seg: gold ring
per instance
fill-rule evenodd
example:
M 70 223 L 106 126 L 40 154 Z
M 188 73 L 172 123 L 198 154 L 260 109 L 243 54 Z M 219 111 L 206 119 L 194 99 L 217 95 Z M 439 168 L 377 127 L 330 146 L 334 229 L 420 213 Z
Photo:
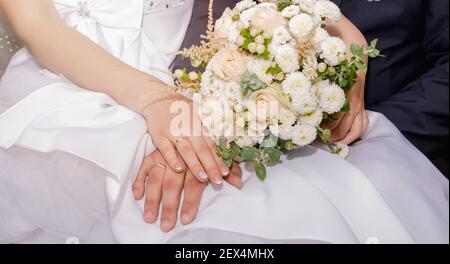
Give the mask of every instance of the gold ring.
M 153 165 L 156 166 L 160 167 L 164 169 L 168 168 L 167 167 L 166 165 L 161 163 L 158 163 Z

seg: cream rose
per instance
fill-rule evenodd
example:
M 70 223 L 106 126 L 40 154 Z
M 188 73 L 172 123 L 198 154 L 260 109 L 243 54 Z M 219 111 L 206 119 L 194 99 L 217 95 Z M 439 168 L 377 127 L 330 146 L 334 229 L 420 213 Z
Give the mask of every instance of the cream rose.
M 291 112 L 295 114 L 296 112 L 293 107 L 289 100 L 284 94 L 279 84 L 275 83 L 264 89 L 259 90 L 255 92 L 251 95 L 250 99 L 252 103 L 256 108 L 258 115 L 258 122 L 268 122 L 272 119 L 277 117 L 272 114 L 278 114 L 282 109 Z M 271 107 L 277 107 L 277 109 L 271 109 Z
M 287 22 L 285 18 L 277 11 L 273 8 L 269 7 L 258 7 L 250 21 L 250 26 L 260 31 L 263 31 L 268 34 L 272 35 L 275 29 L 282 26 L 286 26 Z
M 226 8 L 221 18 L 218 19 L 215 24 L 214 29 L 215 35 L 220 39 L 228 40 L 230 33 L 230 32 L 235 26 L 235 21 L 233 21 L 233 17 L 237 14 L 229 8 Z
M 209 64 L 214 74 L 226 81 L 231 81 L 240 82 L 243 74 L 247 71 L 248 65 L 247 61 L 247 57 L 235 50 L 224 48 L 217 53 L 212 59 Z

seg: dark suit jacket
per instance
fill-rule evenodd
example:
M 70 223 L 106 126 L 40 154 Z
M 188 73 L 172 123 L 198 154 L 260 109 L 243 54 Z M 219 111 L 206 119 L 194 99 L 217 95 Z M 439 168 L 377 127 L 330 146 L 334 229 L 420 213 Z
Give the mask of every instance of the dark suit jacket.
M 448 176 L 449 112 L 449 0 L 332 0 L 341 7 L 343 14 L 351 20 L 363 33 L 368 41 L 375 38 L 379 38 L 379 48 L 386 57 L 375 59 L 370 61 L 366 90 L 366 103 L 368 109 L 382 113 L 390 119 L 404 134 L 411 142 L 423 152 Z
M 370 61 L 366 90 L 366 102 L 368 109 L 383 113 L 403 132 L 406 137 L 431 159 L 448 176 L 448 163 L 449 113 L 449 90 L 448 83 L 449 65 L 448 50 L 449 46 L 448 23 L 448 0 L 332 0 L 341 7 L 343 12 L 363 33 L 369 41 L 375 38 L 379 38 L 379 48 L 386 57 L 375 59 Z M 199 41 L 199 35 L 206 31 L 208 0 L 195 0 L 193 16 L 183 47 L 187 47 Z M 227 6 L 233 6 L 239 1 L 233 0 L 215 0 L 215 17 L 217 18 Z M 189 62 L 178 59 L 176 63 L 176 68 L 189 67 Z

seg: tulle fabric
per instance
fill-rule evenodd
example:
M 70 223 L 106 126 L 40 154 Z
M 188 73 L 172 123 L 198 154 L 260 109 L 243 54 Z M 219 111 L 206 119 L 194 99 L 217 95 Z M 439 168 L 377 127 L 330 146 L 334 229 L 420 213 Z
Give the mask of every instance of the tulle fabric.
M 256 178 L 251 167 L 243 166 L 245 185 L 243 191 L 226 184 L 219 190 L 208 187 L 205 191 L 198 217 L 191 226 L 178 225 L 170 234 L 161 233 L 158 224 L 146 225 L 142 219 L 143 203 L 134 201 L 131 190 L 131 184 L 145 155 L 155 150 L 142 117 L 126 108 L 117 104 L 107 95 L 86 90 L 74 85 L 63 77 L 50 72 L 32 58 L 26 50 L 21 50 L 13 58 L 0 85 L 0 243 L 63 243 L 74 236 L 82 243 L 219 243 L 224 242 L 263 243 L 363 243 L 376 240 L 382 243 L 448 243 L 448 182 L 419 151 L 415 149 L 385 117 L 376 113 L 370 113 L 370 128 L 362 140 L 351 147 L 351 157 L 347 160 L 342 160 L 317 147 L 309 147 L 284 155 L 282 163 L 269 169 L 269 178 L 263 183 Z M 168 49 L 161 40 L 174 35 L 172 47 L 178 48 L 184 36 L 188 21 L 189 6 L 159 18 L 172 21 L 166 30 L 151 29 L 154 23 L 147 23 L 147 34 L 154 33 L 150 39 L 141 29 L 142 1 L 107 1 L 95 0 L 87 1 L 88 14 L 79 8 L 78 1 L 56 0 L 55 4 L 66 22 L 96 42 L 116 57 L 169 83 L 171 79 L 160 71 L 151 71 L 155 68 L 168 70 L 171 60 L 167 55 Z

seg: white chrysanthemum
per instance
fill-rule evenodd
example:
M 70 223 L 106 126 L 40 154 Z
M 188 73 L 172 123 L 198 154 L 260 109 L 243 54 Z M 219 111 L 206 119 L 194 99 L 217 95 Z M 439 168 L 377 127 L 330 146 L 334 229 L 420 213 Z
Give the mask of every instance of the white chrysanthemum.
M 290 34 L 286 28 L 284 27 L 279 27 L 275 29 L 273 33 L 273 42 L 279 44 L 284 44 L 290 41 L 292 38 Z
M 313 11 L 312 11 L 315 16 L 324 18 L 328 19 L 332 22 L 338 22 L 340 19 L 342 14 L 338 6 L 332 2 L 327 0 L 318 0 L 320 1 L 316 1 L 313 7 Z
M 269 44 L 268 48 L 269 52 L 275 56 L 276 55 L 278 50 L 278 49 L 283 45 L 277 42 L 273 41 Z
M 300 12 L 300 7 L 296 5 L 292 5 L 283 9 L 281 13 L 284 17 L 289 18 L 293 17 L 299 14 Z
M 319 101 L 320 108 L 325 112 L 329 114 L 333 114 L 340 111 L 344 105 L 346 101 L 346 97 L 344 92 L 342 88 L 335 84 L 330 83 L 327 79 L 326 81 L 322 81 L 315 85 L 317 89 L 317 93 Z
M 278 121 L 282 124 L 280 125 L 291 126 L 296 122 L 297 119 L 297 116 L 291 111 L 288 110 L 284 108 L 281 108 L 278 115 Z
M 312 36 L 311 41 L 311 42 L 316 50 L 320 50 L 322 42 L 323 42 L 329 38 L 330 37 L 329 34 L 324 28 L 319 27 L 317 28 L 316 28 Z
M 302 11 L 306 12 L 310 14 L 314 13 L 313 12 L 313 9 L 314 5 L 317 0 L 294 0 L 294 3 L 299 5 Z
M 241 136 L 243 137 L 238 137 L 235 141 L 235 142 L 238 146 L 242 148 L 245 147 L 250 147 L 256 145 L 258 141 L 255 137 L 245 136 Z
M 250 8 L 254 7 L 256 4 L 257 3 L 252 0 L 244 0 L 236 4 L 236 7 L 235 7 L 238 12 L 241 12 Z
M 271 74 L 267 74 L 267 70 L 271 67 L 272 64 L 271 61 L 265 60 L 249 58 L 249 72 L 251 73 L 255 73 L 259 79 L 267 84 L 271 84 L 273 80 L 273 76 Z
M 306 93 L 291 95 L 292 103 L 292 105 L 296 111 L 300 114 L 306 114 L 315 111 L 318 107 L 318 102 L 317 98 L 313 96 L 312 96 L 310 92 Z
M 317 109 L 316 111 L 303 115 L 300 116 L 299 119 L 298 119 L 301 124 L 305 124 L 310 125 L 316 127 L 320 125 L 323 120 L 323 112 L 321 109 Z
M 327 64 L 331 66 L 335 66 L 339 64 L 340 63 L 339 54 L 345 54 L 347 50 L 347 46 L 343 40 L 337 37 L 330 37 L 321 43 L 321 48 L 320 46 L 321 52 L 321 58 L 323 58 Z
M 310 144 L 316 139 L 317 135 L 317 131 L 316 127 L 309 125 L 298 124 L 293 127 L 291 134 L 292 133 L 292 142 L 300 147 L 306 146 Z
M 336 152 L 334 154 L 339 157 L 345 159 L 348 157 L 349 153 L 349 149 L 348 145 L 339 143 L 335 146 Z
M 271 125 L 269 126 L 269 130 L 272 135 L 276 137 L 279 137 L 280 136 L 280 132 L 279 125 L 277 124 L 273 125 Z
M 226 100 L 231 100 L 237 103 L 242 103 L 243 99 L 244 99 L 242 95 L 241 88 L 240 84 L 235 82 L 227 82 L 223 87 L 223 91 L 218 93 L 221 95 L 221 99 Z
M 231 107 L 224 101 L 216 98 L 210 97 L 212 98 L 206 98 L 202 100 L 201 109 L 200 115 L 203 126 L 207 129 L 208 133 L 211 137 L 230 137 L 233 133 L 233 128 L 234 120 Z
M 278 125 L 279 137 L 283 140 L 291 140 L 292 138 L 293 126 L 291 125 L 280 125 L 279 127 Z
M 294 72 L 296 73 L 289 74 L 286 78 L 282 83 L 282 88 L 285 93 L 292 96 L 298 94 L 298 95 L 311 92 L 310 91 L 311 85 L 311 83 L 303 73 L 299 72 Z
M 311 33 L 314 28 L 314 22 L 313 18 L 309 15 L 305 13 L 302 13 L 292 18 L 289 22 L 289 28 L 291 32 L 295 37 L 299 38 L 303 38 L 307 36 Z
M 298 53 L 296 49 L 290 45 L 286 44 L 280 46 L 277 50 L 275 54 L 275 60 L 276 62 L 281 68 L 284 73 L 291 73 L 296 71 L 300 68 L 299 59 Z

